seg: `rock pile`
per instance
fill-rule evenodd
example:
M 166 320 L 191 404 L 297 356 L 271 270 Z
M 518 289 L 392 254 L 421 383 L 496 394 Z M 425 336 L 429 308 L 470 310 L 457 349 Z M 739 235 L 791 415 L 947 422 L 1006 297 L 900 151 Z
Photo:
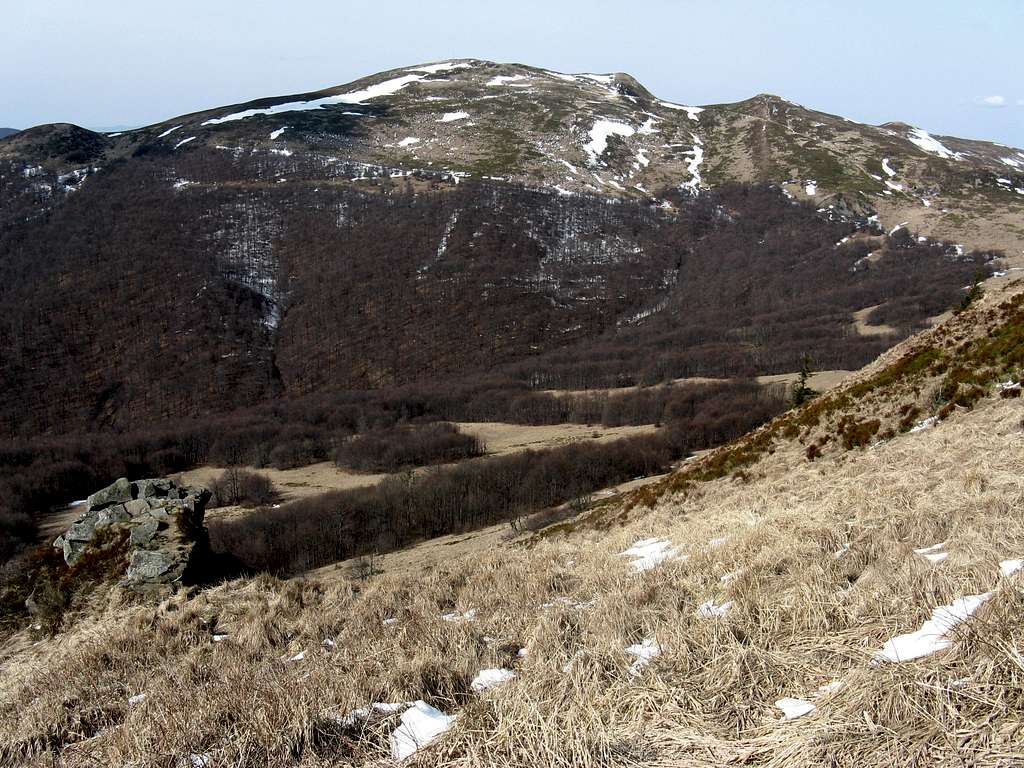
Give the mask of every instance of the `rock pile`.
M 131 482 L 122 478 L 88 497 L 84 510 L 66 532 L 55 540 L 54 546 L 61 550 L 68 565 L 73 565 L 93 546 L 121 546 L 127 548 L 128 565 L 123 585 L 136 590 L 180 581 L 198 556 L 204 555 L 208 544 L 204 521 L 205 507 L 211 493 L 202 487 L 184 487 L 169 479 L 148 479 Z

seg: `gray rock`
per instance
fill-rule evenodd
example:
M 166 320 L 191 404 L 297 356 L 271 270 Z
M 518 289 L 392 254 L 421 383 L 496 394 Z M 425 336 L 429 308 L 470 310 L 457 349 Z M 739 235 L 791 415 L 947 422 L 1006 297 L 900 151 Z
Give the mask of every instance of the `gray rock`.
M 168 552 L 137 549 L 133 551 L 126 576 L 128 582 L 136 584 L 157 582 L 177 564 L 176 558 Z
M 130 521 L 133 515 L 126 510 L 127 504 L 117 504 L 100 510 L 97 516 L 95 527 L 105 527 L 117 523 L 122 523 Z M 128 502 L 129 504 L 135 502 Z
M 73 565 L 79 558 L 85 550 L 87 546 L 87 542 L 66 540 L 63 543 L 63 555 L 65 560 L 68 565 Z
M 132 530 L 130 536 L 131 544 L 135 546 L 145 546 L 149 545 L 162 524 L 153 518 L 148 518 L 138 523 Z
M 203 522 L 205 506 L 211 495 L 205 488 L 180 486 L 172 480 L 153 478 L 132 483 L 123 479 L 91 496 L 88 511 L 80 515 L 64 534 L 57 538 L 53 545 L 63 552 L 66 561 L 70 566 L 92 547 L 123 547 L 130 564 L 121 585 L 135 591 L 149 593 L 166 589 L 170 585 L 181 580 L 187 569 L 193 566 L 200 570 L 202 558 L 209 556 L 208 538 Z M 108 526 L 128 534 L 97 539 L 97 531 Z M 183 518 L 186 524 L 179 524 L 179 518 Z
M 144 499 L 163 497 L 167 496 L 172 490 L 177 488 L 173 481 L 157 478 L 139 480 L 136 482 L 137 492 L 137 498 Z
M 65 534 L 65 538 L 71 540 L 85 542 L 90 541 L 94 536 L 98 518 L 98 513 L 87 513 L 70 526 Z
M 102 509 L 113 504 L 126 502 L 132 500 L 133 496 L 133 491 L 132 484 L 125 478 L 120 478 L 109 486 L 89 496 L 87 501 L 87 505 L 90 510 Z
M 150 507 L 149 502 L 144 499 L 140 498 L 127 502 L 123 505 L 125 510 L 132 519 L 145 515 L 149 511 Z

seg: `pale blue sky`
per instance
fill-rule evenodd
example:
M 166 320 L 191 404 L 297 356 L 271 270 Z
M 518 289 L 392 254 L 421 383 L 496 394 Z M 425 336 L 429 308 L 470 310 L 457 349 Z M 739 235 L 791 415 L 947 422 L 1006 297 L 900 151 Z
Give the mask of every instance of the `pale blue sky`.
M 63 120 L 87 126 L 142 125 L 200 109 L 337 85 L 373 72 L 426 61 L 464 56 L 525 63 L 570 72 L 628 71 L 660 97 L 690 104 L 735 101 L 764 91 L 863 122 L 902 120 L 936 133 L 993 140 L 1024 147 L 1024 84 L 1020 38 L 1024 28 L 1024 3 L 1019 0 L 860 0 L 853 2 L 786 0 L 621 1 L 531 0 L 386 0 L 374 3 L 319 0 L 169 0 L 160 3 L 123 0 L 4 0 L 0 47 L 0 125 L 18 127 Z

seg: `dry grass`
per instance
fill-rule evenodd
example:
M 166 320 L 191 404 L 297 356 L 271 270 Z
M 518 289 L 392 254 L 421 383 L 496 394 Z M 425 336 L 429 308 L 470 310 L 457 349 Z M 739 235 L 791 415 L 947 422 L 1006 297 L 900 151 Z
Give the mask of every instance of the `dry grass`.
M 702 485 L 618 529 L 542 539 L 530 548 L 493 547 L 420 574 L 386 573 L 361 583 L 256 578 L 170 599 L 157 608 L 128 604 L 116 595 L 66 632 L 0 661 L 0 753 L 9 765 L 104 765 L 171 766 L 193 753 L 212 755 L 211 766 L 387 764 L 387 738 L 397 714 L 346 728 L 329 718 L 373 702 L 423 698 L 460 717 L 455 729 L 408 761 L 416 765 L 647 765 L 768 765 L 772 766 L 1011 765 L 1024 760 L 1024 673 L 1021 581 L 998 577 L 1000 559 L 1024 556 L 1024 440 L 1017 401 L 990 400 L 931 429 L 869 449 L 806 463 L 795 445 L 759 462 L 749 483 L 725 479 Z M 916 629 L 937 604 L 991 589 L 999 590 L 948 652 L 900 665 L 871 665 L 872 653 L 894 634 Z M 636 575 L 616 552 L 646 535 L 667 536 L 688 556 Z M 469 682 L 481 667 L 516 668 L 517 678 L 482 695 L 470 691 Z M 663 653 L 634 677 L 624 647 L 649 636 L 657 639 Z M 819 709 L 802 719 L 782 723 L 773 702 L 783 696 L 813 698 Z M 734 610 L 722 619 L 699 618 L 693 611 L 707 599 L 734 601 Z M 913 549 L 946 540 L 951 557 L 936 566 L 913 554 Z M 475 622 L 446 623 L 441 614 L 476 609 Z M 844 686 L 822 695 L 817 687 L 838 679 Z M 126 700 L 144 691 L 147 699 L 131 707 Z M 848 542 L 849 551 L 838 560 L 832 553 Z M 303 661 L 282 661 L 304 650 Z

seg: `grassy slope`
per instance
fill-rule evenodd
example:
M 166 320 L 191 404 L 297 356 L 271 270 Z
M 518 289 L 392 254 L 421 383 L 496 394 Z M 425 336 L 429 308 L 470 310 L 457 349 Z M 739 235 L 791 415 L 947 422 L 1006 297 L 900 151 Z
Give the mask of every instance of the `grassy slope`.
M 598 514 L 568 535 L 539 537 L 533 546 L 497 548 L 413 575 L 385 573 L 366 582 L 254 579 L 229 583 L 187 599 L 183 594 L 156 608 L 126 604 L 116 595 L 64 634 L 0 659 L 0 763 L 49 766 L 45 748 L 60 750 L 65 765 L 170 764 L 192 753 L 211 754 L 211 765 L 340 765 L 384 759 L 397 714 L 345 728 L 330 717 L 374 702 L 423 698 L 460 717 L 450 734 L 415 757 L 416 765 L 958 765 L 1005 766 L 1024 759 L 1021 711 L 1024 701 L 1022 576 L 1000 577 L 999 561 L 1024 555 L 1024 462 L 1020 400 L 997 398 L 990 383 L 972 410 L 957 408 L 936 427 L 847 451 L 837 434 L 814 463 L 805 458 L 806 447 L 846 421 L 880 417 L 880 432 L 899 422 L 905 400 L 940 409 L 936 396 L 950 372 L 916 366 L 913 374 L 893 377 L 928 347 L 962 359 L 972 354 L 963 342 L 986 334 L 997 300 L 988 298 L 960 318 L 907 342 L 830 395 L 839 404 L 791 416 L 761 430 L 774 436 L 756 460 L 722 475 L 721 451 L 693 463 L 646 506 Z M 872 655 L 889 637 L 918 628 L 936 605 L 988 590 L 997 593 L 958 633 L 951 650 L 910 663 L 872 665 Z M 635 575 L 618 552 L 647 535 L 668 537 L 687 558 Z M 479 668 L 513 666 L 518 678 L 482 695 L 468 685 Z M 812 699 L 819 708 L 800 720 L 782 723 L 773 702 L 784 696 Z M 636 676 L 624 648 L 650 636 L 663 652 Z M 725 618 L 708 620 L 693 613 L 706 600 L 735 603 Z M 912 551 L 945 540 L 950 559 L 934 566 Z M 442 613 L 476 609 L 473 622 L 445 622 Z M 828 694 L 817 688 L 835 680 L 844 684 Z M 132 707 L 126 699 L 142 691 L 148 698 Z M 305 650 L 302 661 L 282 661 Z

